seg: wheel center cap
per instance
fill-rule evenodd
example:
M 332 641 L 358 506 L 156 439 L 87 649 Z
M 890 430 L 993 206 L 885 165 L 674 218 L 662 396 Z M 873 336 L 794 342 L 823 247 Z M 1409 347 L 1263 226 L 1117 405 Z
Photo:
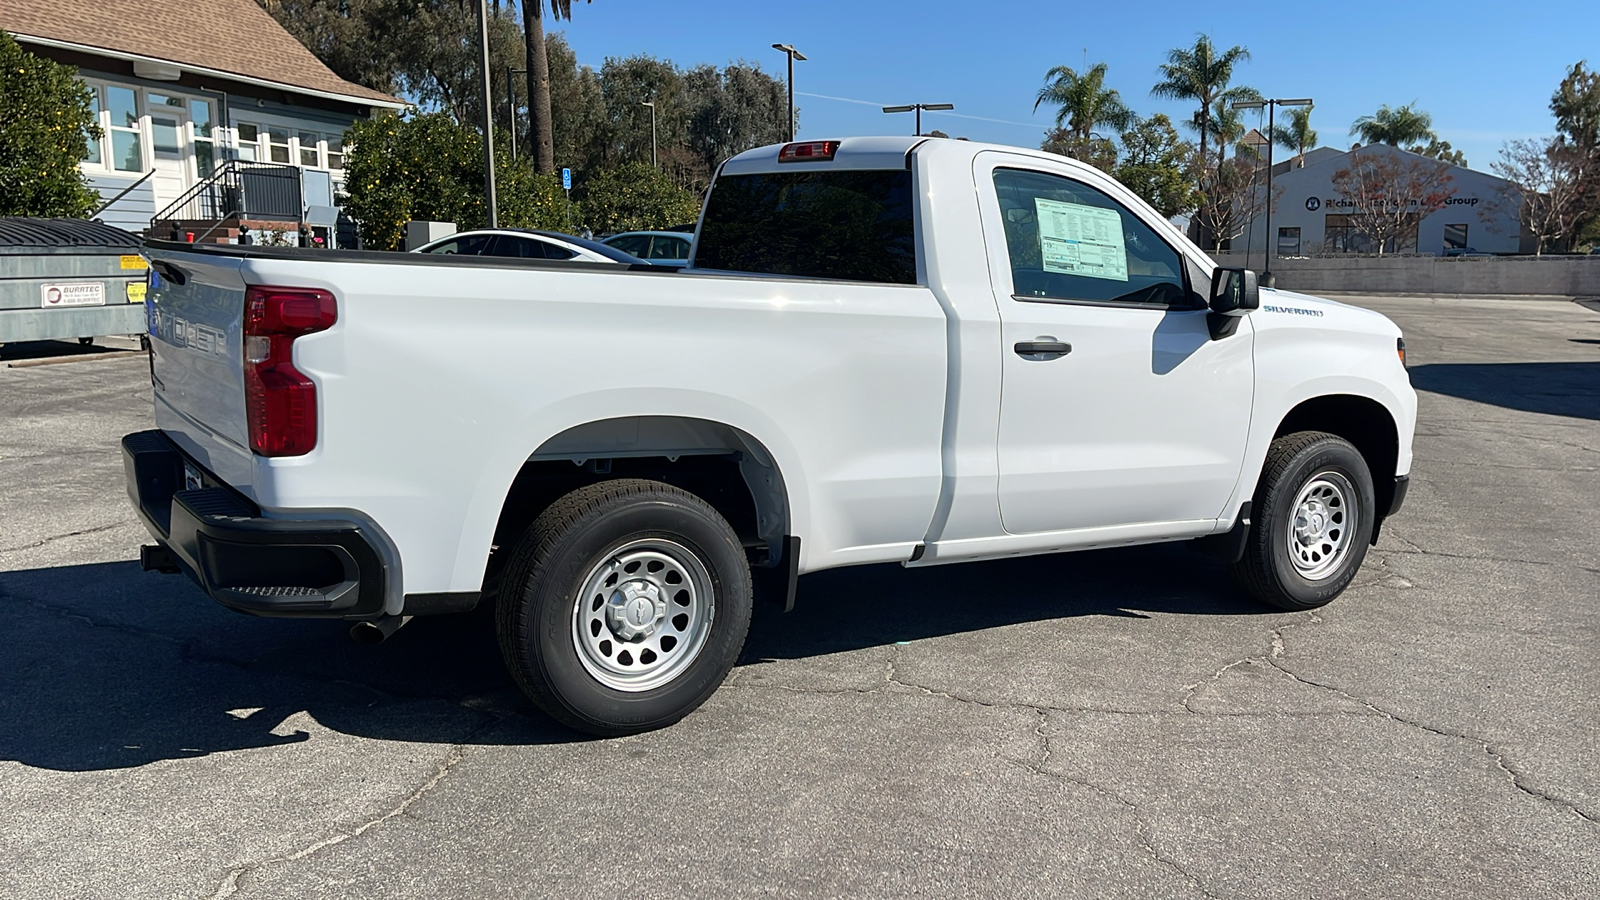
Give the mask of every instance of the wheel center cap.
M 635 580 L 619 585 L 613 592 L 607 604 L 607 624 L 618 639 L 629 641 L 647 637 L 655 631 L 657 623 L 666 615 L 666 604 L 659 587 L 649 581 Z

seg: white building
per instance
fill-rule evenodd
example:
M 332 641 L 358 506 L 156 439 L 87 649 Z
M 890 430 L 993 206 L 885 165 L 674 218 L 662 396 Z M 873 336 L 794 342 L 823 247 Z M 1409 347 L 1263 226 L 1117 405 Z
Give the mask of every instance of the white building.
M 1337 151 L 1331 147 L 1319 147 L 1307 153 L 1303 168 L 1292 157 L 1272 166 L 1272 191 L 1277 199 L 1272 215 L 1272 230 L 1277 238 L 1278 256 L 1305 256 L 1376 251 L 1350 220 L 1350 201 L 1334 187 L 1334 173 L 1350 167 L 1350 151 Z M 1490 174 L 1450 165 L 1450 179 L 1443 189 L 1452 194 L 1442 209 L 1418 219 L 1414 230 L 1385 251 L 1440 256 L 1451 251 L 1474 251 L 1510 255 L 1533 252 L 1530 235 L 1525 235 L 1518 214 L 1522 200 L 1516 185 Z M 1229 242 L 1231 250 L 1267 250 L 1267 216 L 1258 216 L 1246 233 Z M 1423 163 L 1438 162 L 1406 150 L 1376 145 L 1362 148 L 1362 154 L 1389 154 Z
M 1354 226 L 1349 215 L 1351 202 L 1334 187 L 1334 173 L 1351 165 L 1351 152 L 1319 147 L 1306 154 L 1304 167 L 1299 167 L 1292 157 L 1273 166 L 1273 193 L 1278 198 L 1270 219 L 1280 257 L 1376 251 Z M 1502 254 L 1532 253 L 1531 238 L 1525 235 L 1519 219 L 1520 193 L 1514 184 L 1501 178 L 1459 166 L 1448 166 L 1450 180 L 1443 189 L 1452 194 L 1443 208 L 1417 220 L 1414 232 L 1403 237 L 1385 252 L 1443 255 L 1450 250 Z M 1258 216 L 1247 232 L 1231 242 L 1230 249 L 1263 252 L 1266 247 L 1266 216 Z M 1384 153 L 1427 163 L 1437 162 L 1407 151 L 1380 145 L 1361 148 L 1361 154 Z
M 332 194 L 343 182 L 343 134 L 349 125 L 379 109 L 404 109 L 404 101 L 339 78 L 252 0 L 0 0 L 0 25 L 28 52 L 77 67 L 80 78 L 91 87 L 103 137 L 92 142 L 82 170 L 106 201 L 128 192 L 100 214 L 102 221 L 138 232 L 148 227 L 152 216 L 175 203 L 226 159 L 256 160 L 297 167 L 308 206 L 332 205 Z

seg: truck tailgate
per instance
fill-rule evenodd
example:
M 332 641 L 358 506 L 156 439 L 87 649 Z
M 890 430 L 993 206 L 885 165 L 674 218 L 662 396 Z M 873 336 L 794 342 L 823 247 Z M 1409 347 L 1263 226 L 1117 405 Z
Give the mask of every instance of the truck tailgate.
M 148 248 L 155 275 L 145 300 L 152 351 L 151 367 L 156 424 L 217 477 L 251 495 L 252 468 L 245 403 L 242 337 L 245 285 L 241 272 L 242 259 Z

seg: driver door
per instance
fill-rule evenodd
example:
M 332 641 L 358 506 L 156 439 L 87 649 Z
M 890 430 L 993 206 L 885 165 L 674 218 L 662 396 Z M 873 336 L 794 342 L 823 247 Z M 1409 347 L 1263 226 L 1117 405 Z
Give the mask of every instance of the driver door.
M 1250 419 L 1253 392 L 1252 335 L 1248 322 L 1220 341 L 1210 339 L 1203 299 L 1190 283 L 1192 266 L 1161 232 L 1113 194 L 1122 192 L 1114 183 L 1094 184 L 1086 173 L 1064 166 L 1057 172 L 1035 160 L 988 153 L 979 155 L 975 169 L 1002 337 L 1002 391 L 998 440 L 1000 510 L 1005 531 L 1020 534 L 1217 519 L 1239 476 Z

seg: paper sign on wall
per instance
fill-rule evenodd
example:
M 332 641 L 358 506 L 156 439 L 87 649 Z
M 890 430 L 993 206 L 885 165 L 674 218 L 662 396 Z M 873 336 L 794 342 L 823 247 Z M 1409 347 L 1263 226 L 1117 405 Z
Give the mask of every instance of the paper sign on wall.
M 1044 271 L 1126 282 L 1128 278 L 1125 241 L 1120 214 L 1113 210 L 1042 198 L 1035 200 Z

